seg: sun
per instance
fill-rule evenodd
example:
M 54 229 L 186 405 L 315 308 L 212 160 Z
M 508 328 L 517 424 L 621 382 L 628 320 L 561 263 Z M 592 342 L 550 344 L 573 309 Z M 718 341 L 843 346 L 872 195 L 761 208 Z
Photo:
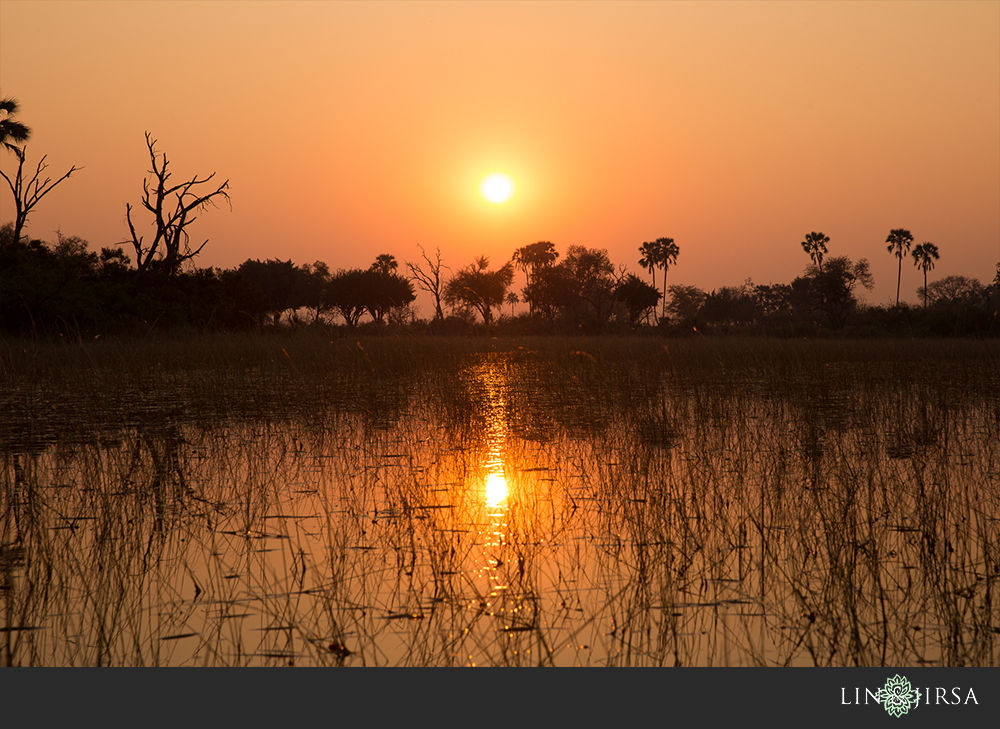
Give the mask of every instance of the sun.
M 480 184 L 479 190 L 481 195 L 489 202 L 497 205 L 502 204 L 511 199 L 515 192 L 515 185 L 512 179 L 504 173 L 496 172 L 485 177 Z

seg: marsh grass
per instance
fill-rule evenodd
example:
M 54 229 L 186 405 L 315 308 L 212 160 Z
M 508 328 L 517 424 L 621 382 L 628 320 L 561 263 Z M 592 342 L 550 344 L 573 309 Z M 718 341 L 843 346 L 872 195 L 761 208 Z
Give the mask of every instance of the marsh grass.
M 123 342 L 1 343 L 0 444 L 0 591 L 4 663 L 13 665 L 996 665 L 1000 659 L 1000 350 L 988 342 L 865 342 L 612 339 L 330 339 L 301 334 Z M 502 471 L 509 492 L 501 504 L 484 501 L 485 483 Z

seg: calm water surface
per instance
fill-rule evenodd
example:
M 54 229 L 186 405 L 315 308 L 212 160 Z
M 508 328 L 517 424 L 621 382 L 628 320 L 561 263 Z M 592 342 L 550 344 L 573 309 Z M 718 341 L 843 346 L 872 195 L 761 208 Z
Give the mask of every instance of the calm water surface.
M 1000 659 L 1000 408 L 995 390 L 965 381 L 915 386 L 881 376 L 878 363 L 833 363 L 830 376 L 790 381 L 720 370 L 702 379 L 596 367 L 593 354 L 572 351 L 564 362 L 522 351 L 476 352 L 433 381 L 419 377 L 361 391 L 318 388 L 315 400 L 252 417 L 198 418 L 182 377 L 142 409 L 122 404 L 117 422 L 86 425 L 87 393 L 71 393 L 3 433 L 0 531 L 0 640 L 6 665 L 561 665 L 996 665 Z M 14 392 L 5 404 L 14 411 L 41 395 Z

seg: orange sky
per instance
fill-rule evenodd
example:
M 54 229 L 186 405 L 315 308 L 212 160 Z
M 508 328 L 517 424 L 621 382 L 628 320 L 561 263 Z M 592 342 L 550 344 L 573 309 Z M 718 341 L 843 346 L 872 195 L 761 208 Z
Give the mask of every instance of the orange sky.
M 332 268 L 367 267 L 380 252 L 416 262 L 420 243 L 456 270 L 484 253 L 498 266 L 523 244 L 550 239 L 562 254 L 572 243 L 608 249 L 611 259 L 642 275 L 637 249 L 644 240 L 673 236 L 682 251 L 668 281 L 711 289 L 744 281 L 789 283 L 810 262 L 799 244 L 809 230 L 830 235 L 830 254 L 869 258 L 877 285 L 867 301 L 884 305 L 895 298 L 896 262 L 883 243 L 890 229 L 902 226 L 939 247 L 942 257 L 930 278 L 960 273 L 990 283 L 1000 254 L 1000 2 L 417 2 L 0 1 L 0 94 L 20 100 L 20 120 L 32 127 L 28 163 L 46 155 L 56 177 L 74 164 L 84 168 L 46 197 L 29 220 L 27 234 L 54 241 L 56 230 L 86 238 L 95 250 L 125 238 L 125 202 L 138 206 L 148 160 L 143 131 L 154 134 L 178 178 L 213 172 L 231 181 L 232 208 L 205 211 L 191 229 L 193 240 L 210 239 L 198 263 L 232 268 L 248 258 L 326 261 Z M 479 180 L 500 169 L 517 181 L 518 194 L 506 205 L 492 206 L 478 196 Z M 914 303 L 921 275 L 908 259 L 903 268 L 902 297 Z M 0 221 L 13 218 L 6 185 L 0 188 Z M 2 154 L 2 170 L 11 171 L 12 155 Z

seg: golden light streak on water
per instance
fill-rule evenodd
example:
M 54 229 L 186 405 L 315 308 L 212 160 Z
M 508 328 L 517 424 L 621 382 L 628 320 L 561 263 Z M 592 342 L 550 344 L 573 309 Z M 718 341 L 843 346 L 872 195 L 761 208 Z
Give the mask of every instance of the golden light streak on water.
M 487 476 L 485 487 L 485 500 L 487 507 L 496 507 L 506 500 L 508 493 L 508 485 L 505 477 L 503 473 L 492 473 Z

